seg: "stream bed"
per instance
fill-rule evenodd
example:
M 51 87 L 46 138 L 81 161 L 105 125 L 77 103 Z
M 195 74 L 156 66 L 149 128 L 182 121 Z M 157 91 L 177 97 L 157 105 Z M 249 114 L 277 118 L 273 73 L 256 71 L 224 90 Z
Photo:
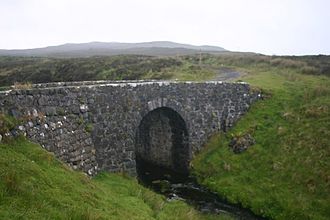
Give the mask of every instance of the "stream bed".
M 231 216 L 235 219 L 242 220 L 260 220 L 265 218 L 257 216 L 249 210 L 239 206 L 228 203 L 225 199 L 219 197 L 218 195 L 197 183 L 196 178 L 188 174 L 175 172 L 175 171 L 143 161 L 138 161 L 137 165 L 139 183 L 153 190 L 166 196 L 168 200 L 182 200 L 196 208 L 198 210 L 204 213 L 215 214 L 220 214 L 224 213 Z

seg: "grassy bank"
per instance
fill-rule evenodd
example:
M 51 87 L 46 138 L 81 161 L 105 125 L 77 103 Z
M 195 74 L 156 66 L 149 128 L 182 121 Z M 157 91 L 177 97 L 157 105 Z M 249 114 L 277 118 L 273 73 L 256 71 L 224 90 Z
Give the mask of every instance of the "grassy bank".
M 264 90 L 266 99 L 258 102 L 251 109 L 228 133 L 215 136 L 207 145 L 204 150 L 193 162 L 194 171 L 200 182 L 235 203 L 240 203 L 245 207 L 252 209 L 255 213 L 274 219 L 328 219 L 330 215 L 330 111 L 330 78 L 323 76 L 317 76 L 301 74 L 300 68 L 293 68 L 273 67 L 265 64 L 241 65 L 238 69 L 247 73 L 243 80 Z M 248 133 L 256 139 L 256 144 L 241 154 L 234 154 L 228 146 L 232 136 L 239 136 Z
M 72 170 L 54 158 L 52 154 L 45 151 L 40 146 L 27 141 L 23 137 L 5 144 L 0 144 L 0 219 L 96 219 L 213 219 L 229 219 L 228 217 L 203 215 L 181 201 L 168 202 L 161 196 L 139 185 L 135 179 L 117 174 L 107 174 L 103 173 L 91 179 L 83 174 Z

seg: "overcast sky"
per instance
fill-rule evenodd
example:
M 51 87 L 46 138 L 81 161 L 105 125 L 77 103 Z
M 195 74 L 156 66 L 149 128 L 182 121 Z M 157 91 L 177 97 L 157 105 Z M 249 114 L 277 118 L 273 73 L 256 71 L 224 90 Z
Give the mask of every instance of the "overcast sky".
M 112 42 L 140 42 L 164 40 L 199 45 L 217 45 L 233 51 L 249 51 L 267 54 L 293 54 L 297 55 L 306 54 L 330 54 L 330 0 L 177 0 L 0 0 L 0 48 L 5 49 L 31 48 L 70 43 L 78 43 L 95 41 Z

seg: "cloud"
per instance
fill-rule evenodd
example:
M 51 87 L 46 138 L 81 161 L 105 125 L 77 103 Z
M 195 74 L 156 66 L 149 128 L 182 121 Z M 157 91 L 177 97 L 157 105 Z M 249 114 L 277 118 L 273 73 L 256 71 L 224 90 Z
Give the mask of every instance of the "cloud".
M 168 40 L 186 43 L 199 44 L 212 44 L 224 47 L 230 50 L 251 51 L 272 54 L 307 54 L 330 53 L 330 46 L 327 41 L 330 37 L 328 23 L 330 16 L 327 10 L 330 6 L 327 0 L 284 0 L 271 0 L 267 1 L 259 0 L 235 0 L 229 1 L 215 0 L 191 1 L 185 0 L 170 0 L 162 1 L 142 0 L 138 1 L 128 0 L 115 1 L 110 0 L 12 0 L 0 1 L 0 25 L 1 35 L 0 48 L 30 48 L 61 44 L 71 42 L 108 41 L 134 42 L 158 40 Z

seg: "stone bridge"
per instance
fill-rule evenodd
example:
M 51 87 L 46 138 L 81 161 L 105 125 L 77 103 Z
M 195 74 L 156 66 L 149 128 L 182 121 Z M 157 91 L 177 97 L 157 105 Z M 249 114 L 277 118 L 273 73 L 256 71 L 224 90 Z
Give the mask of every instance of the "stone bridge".
M 225 83 L 216 81 L 199 83 L 195 82 L 120 81 L 116 82 L 106 81 L 91 82 L 35 84 L 31 89 L 7 91 L 0 93 L 0 111 L 22 120 L 22 124 L 5 135 L 14 135 L 21 133 L 51 152 L 74 169 L 82 170 L 90 175 L 94 175 L 100 170 L 105 170 L 113 172 L 124 171 L 134 174 L 136 173 L 136 161 L 142 160 L 179 171 L 186 172 L 193 155 L 199 151 L 211 135 L 220 131 L 226 131 L 242 115 L 247 111 L 252 102 L 258 98 L 259 94 L 251 91 L 249 85 L 244 83 Z

